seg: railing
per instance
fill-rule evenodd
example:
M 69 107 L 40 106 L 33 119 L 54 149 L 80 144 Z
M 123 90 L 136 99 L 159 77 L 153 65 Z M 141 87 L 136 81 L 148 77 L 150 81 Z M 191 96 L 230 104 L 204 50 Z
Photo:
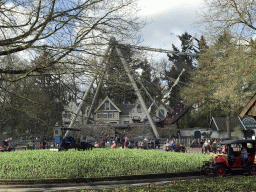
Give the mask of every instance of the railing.
M 12 141 L 10 142 L 13 147 L 18 150 L 34 149 L 39 149 L 40 142 L 41 143 L 43 142 L 39 140 L 34 140 L 34 143 L 33 140 L 19 140 L 17 141 Z M 49 146 L 53 143 L 55 142 L 53 141 L 47 141 L 49 142 L 45 142 L 49 144 Z

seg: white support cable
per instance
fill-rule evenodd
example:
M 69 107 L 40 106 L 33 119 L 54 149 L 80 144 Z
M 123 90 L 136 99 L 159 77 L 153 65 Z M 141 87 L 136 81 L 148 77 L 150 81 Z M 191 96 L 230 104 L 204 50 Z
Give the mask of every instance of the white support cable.
M 69 127 L 70 129 L 73 126 L 79 113 L 79 112 L 87 97 L 87 94 L 88 96 L 90 90 L 93 85 L 93 84 L 97 77 L 97 75 L 95 75 L 91 81 L 91 82 L 88 89 L 86 91 L 83 96 L 82 100 L 79 105 L 77 109 L 73 115 L 72 114 L 72 119 L 70 124 Z M 111 50 L 111 45 L 109 45 L 105 52 L 104 56 L 100 64 L 100 66 L 103 65 L 109 53 L 110 48 Z M 68 129 L 64 136 L 64 139 L 69 133 Z
M 158 48 L 152 48 L 144 46 L 140 46 L 125 44 L 120 44 L 118 45 L 129 46 L 132 48 L 140 50 L 143 50 L 155 52 L 165 53 L 169 54 L 168 53 L 179 55 L 197 56 L 199 56 L 199 53 L 192 53 L 182 52 L 169 50 Z
M 162 66 L 166 63 L 163 63 L 156 73 L 154 75 L 151 81 L 152 83 L 154 81 L 157 75 L 161 72 L 162 68 Z
M 167 98 L 170 94 L 172 90 L 172 88 L 178 84 L 180 77 L 183 73 L 185 71 L 184 67 L 183 69 L 178 77 L 174 83 L 171 88 L 167 93 L 166 95 L 168 96 L 166 96 Z M 167 99 L 163 99 L 164 103 L 166 100 Z
M 148 113 L 151 113 L 151 109 L 154 104 L 155 104 L 155 100 L 154 100 L 148 109 Z M 147 116 L 145 115 L 144 115 L 141 120 L 142 121 L 144 121 L 144 118 Z

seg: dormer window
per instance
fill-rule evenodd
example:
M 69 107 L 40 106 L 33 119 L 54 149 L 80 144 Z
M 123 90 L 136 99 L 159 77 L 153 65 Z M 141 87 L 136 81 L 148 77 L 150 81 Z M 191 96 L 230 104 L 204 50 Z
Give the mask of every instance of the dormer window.
M 110 103 L 108 99 L 105 104 L 105 110 L 110 110 Z
M 119 114 L 121 111 L 110 99 L 106 98 L 95 111 L 97 115 L 97 118 L 100 119 L 115 120 L 119 120 Z
M 137 107 L 137 112 L 140 113 L 141 113 L 141 106 L 139 104 Z

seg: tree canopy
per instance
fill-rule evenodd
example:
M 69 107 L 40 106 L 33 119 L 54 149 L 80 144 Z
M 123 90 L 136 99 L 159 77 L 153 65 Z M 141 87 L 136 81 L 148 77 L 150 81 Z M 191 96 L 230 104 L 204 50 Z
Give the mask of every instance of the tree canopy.
M 256 69 L 255 60 L 255 50 L 245 45 L 239 45 L 237 41 L 227 32 L 224 32 L 216 41 L 214 45 L 203 51 L 200 55 L 197 69 L 196 67 L 191 74 L 191 78 L 188 87 L 182 91 L 183 98 L 192 104 L 197 104 L 200 113 L 204 114 L 211 111 L 213 116 L 215 111 L 217 115 L 224 115 L 228 116 L 231 114 L 236 114 L 243 105 L 251 95 L 251 91 L 255 85 L 256 78 L 254 74 Z

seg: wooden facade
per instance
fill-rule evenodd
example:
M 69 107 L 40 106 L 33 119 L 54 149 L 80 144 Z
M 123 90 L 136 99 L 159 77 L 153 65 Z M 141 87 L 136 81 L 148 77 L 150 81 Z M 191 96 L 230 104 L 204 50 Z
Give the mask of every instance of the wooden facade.
M 249 116 L 253 116 L 256 120 L 256 92 L 254 95 L 244 107 L 239 114 L 240 117 L 242 118 L 247 115 Z

